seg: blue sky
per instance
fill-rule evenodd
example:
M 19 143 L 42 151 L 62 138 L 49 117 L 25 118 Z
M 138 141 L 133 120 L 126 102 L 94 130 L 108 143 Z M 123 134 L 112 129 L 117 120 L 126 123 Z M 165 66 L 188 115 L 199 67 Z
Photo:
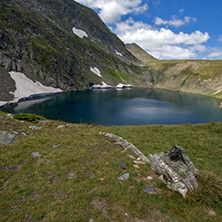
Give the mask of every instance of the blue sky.
M 125 43 L 130 43 L 135 42 L 152 55 L 159 59 L 222 59 L 222 1 L 218 0 L 75 0 L 91 8 L 98 13 L 101 18 L 114 33 Z

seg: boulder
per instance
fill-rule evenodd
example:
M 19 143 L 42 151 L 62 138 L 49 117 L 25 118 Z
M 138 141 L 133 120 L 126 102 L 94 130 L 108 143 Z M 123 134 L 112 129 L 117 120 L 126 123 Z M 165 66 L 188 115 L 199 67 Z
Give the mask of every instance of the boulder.
M 11 144 L 15 141 L 16 135 L 15 133 L 6 132 L 4 131 L 0 131 L 0 145 L 7 145 Z
M 174 145 L 171 149 L 170 151 L 166 151 L 154 154 L 150 154 L 149 157 L 151 170 L 158 174 L 163 176 L 163 178 L 169 189 L 177 191 L 182 194 L 183 197 L 185 198 L 188 190 L 192 191 L 199 186 L 195 178 L 200 172 L 199 171 L 194 165 L 186 154 L 185 150 L 182 148 L 176 145 Z

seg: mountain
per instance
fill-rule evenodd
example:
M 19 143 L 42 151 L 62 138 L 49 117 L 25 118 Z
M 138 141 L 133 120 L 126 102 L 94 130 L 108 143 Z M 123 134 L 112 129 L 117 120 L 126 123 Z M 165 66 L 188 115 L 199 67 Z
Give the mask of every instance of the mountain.
M 191 93 L 204 95 L 218 98 L 222 98 L 222 60 L 154 60 L 146 62 L 154 77 L 153 82 L 155 87 L 158 88 L 167 89 L 171 90 Z
M 150 60 L 157 60 L 157 59 L 148 53 L 143 49 L 135 43 L 129 43 L 131 44 L 126 44 L 126 47 L 128 50 L 129 51 L 137 58 L 142 61 L 146 62 Z
M 9 93 L 15 91 L 15 81 L 7 74 L 11 71 L 22 72 L 30 79 L 49 86 L 58 87 L 65 91 L 89 89 L 92 85 L 104 82 L 107 84 L 116 85 L 119 83 L 132 84 L 136 86 L 149 86 L 152 78 L 149 70 L 145 67 L 140 66 L 142 62 L 131 54 L 126 48 L 123 42 L 106 26 L 95 12 L 89 8 L 71 0 L 2 0 L 0 3 L 0 18 L 1 22 L 0 31 L 0 79 L 1 83 L 5 82 L 8 84 L 1 84 L 0 95 L 0 100 L 9 100 L 13 99 L 13 95 Z

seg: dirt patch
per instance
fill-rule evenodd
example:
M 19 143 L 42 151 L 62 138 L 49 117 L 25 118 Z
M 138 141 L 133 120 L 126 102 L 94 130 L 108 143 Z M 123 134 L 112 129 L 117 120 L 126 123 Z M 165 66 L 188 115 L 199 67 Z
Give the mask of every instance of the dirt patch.
M 96 209 L 102 211 L 103 216 L 107 219 L 109 219 L 109 215 L 107 209 L 107 205 L 105 200 L 101 200 L 95 199 L 93 200 L 92 200 L 90 204 Z

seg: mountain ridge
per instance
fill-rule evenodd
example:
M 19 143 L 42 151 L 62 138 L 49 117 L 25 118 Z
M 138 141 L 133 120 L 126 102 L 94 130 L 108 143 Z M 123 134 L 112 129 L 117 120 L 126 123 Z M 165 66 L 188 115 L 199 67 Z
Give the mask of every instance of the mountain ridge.
M 31 1 L 15 0 L 3 0 L 0 5 L 0 17 L 2 24 L 0 31 L 0 66 L 4 68 L 7 72 L 11 71 L 24 72 L 25 75 L 34 81 L 38 81 L 46 85 L 60 88 L 66 91 L 88 89 L 95 84 L 101 84 L 102 80 L 108 84 L 117 85 L 118 83 L 149 86 L 150 82 L 151 74 L 148 69 L 139 66 L 141 62 L 126 49 L 124 43 L 107 27 L 93 10 L 74 1 L 70 0 L 66 1 L 62 0 L 50 1 L 52 0 L 35 0 Z M 87 33 L 88 37 L 81 38 L 72 31 L 74 27 Z M 11 98 L 10 92 L 5 96 L 5 89 L 1 88 L 0 94 L 1 100 L 6 100 Z M 102 73 L 102 77 L 99 77 L 90 70 L 95 67 Z M 5 71 L 0 74 L 1 79 L 7 78 Z

